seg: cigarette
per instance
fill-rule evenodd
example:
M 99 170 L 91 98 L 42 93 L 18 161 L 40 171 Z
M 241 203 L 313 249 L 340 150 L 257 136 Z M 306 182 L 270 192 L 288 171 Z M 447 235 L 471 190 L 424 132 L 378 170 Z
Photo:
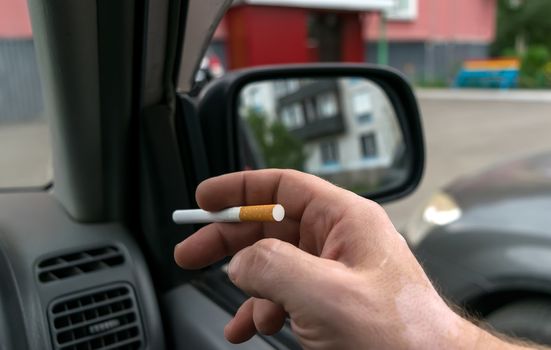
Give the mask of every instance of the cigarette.
M 285 211 L 283 206 L 279 204 L 271 204 L 269 205 L 260 205 L 233 207 L 216 212 L 209 212 L 201 209 L 181 210 L 174 211 L 172 217 L 174 222 L 178 224 L 208 223 L 213 222 L 278 222 L 282 221 L 285 215 Z

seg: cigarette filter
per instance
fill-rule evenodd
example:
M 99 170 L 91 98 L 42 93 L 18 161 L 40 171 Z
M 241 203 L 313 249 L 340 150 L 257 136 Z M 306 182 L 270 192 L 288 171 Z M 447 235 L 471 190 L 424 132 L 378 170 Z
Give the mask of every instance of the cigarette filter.
M 209 212 L 201 209 L 183 210 L 178 210 L 174 211 L 172 217 L 174 222 L 178 224 L 203 223 L 216 222 L 278 222 L 282 221 L 285 215 L 285 209 L 279 204 L 271 204 L 269 205 L 259 205 L 234 207 L 215 212 Z

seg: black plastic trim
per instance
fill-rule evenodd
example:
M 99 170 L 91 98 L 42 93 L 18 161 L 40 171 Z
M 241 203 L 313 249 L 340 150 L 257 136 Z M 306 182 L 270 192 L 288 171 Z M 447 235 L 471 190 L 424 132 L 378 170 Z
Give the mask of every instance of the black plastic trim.
M 48 317 L 52 343 L 54 349 L 71 349 L 75 347 L 79 348 L 86 344 L 90 345 L 99 342 L 103 338 L 111 336 L 116 333 L 129 329 L 137 329 L 137 334 L 120 340 L 116 339 L 113 343 L 102 346 L 107 348 L 118 347 L 129 341 L 133 344 L 139 344 L 139 349 L 143 349 L 147 346 L 140 307 L 133 287 L 129 284 L 124 282 L 110 284 L 59 297 L 51 302 L 48 308 Z M 94 318 L 90 319 L 83 317 L 76 325 L 69 322 L 65 326 L 61 326 L 57 321 L 73 317 L 76 313 L 80 316 L 93 310 L 98 310 L 102 308 L 107 309 L 103 315 L 94 312 Z M 107 328 L 109 321 L 120 318 L 124 318 L 130 314 L 134 315 L 135 319 L 130 319 L 128 323 L 118 325 L 114 324 Z M 88 332 L 82 330 L 79 339 L 66 339 L 62 341 L 58 338 L 65 334 L 76 332 L 88 327 Z M 130 304 L 123 306 L 118 312 L 112 309 L 110 305 L 123 303 L 130 300 Z M 55 310 L 61 305 L 68 306 L 76 300 L 78 304 L 71 309 Z M 100 301 L 94 299 L 98 294 L 103 295 L 108 294 L 105 299 Z M 81 306 L 80 301 L 85 298 L 89 298 L 91 303 Z M 127 291 L 123 294 L 109 296 L 113 291 Z M 94 326 L 100 327 L 105 324 L 105 329 L 100 328 L 95 332 L 89 328 Z

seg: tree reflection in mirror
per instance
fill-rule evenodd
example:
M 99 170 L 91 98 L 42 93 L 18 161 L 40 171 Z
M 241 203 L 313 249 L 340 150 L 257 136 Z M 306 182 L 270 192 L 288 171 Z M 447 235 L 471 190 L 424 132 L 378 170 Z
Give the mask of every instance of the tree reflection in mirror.
M 364 78 L 344 77 L 340 78 L 318 78 L 284 79 L 255 82 L 247 85 L 240 92 L 238 110 L 241 121 L 241 152 L 244 168 L 291 168 L 314 174 L 342 187 L 363 195 L 376 192 L 388 187 L 395 187 L 406 180 L 406 164 L 407 154 L 402 132 L 393 106 L 383 89 L 375 83 Z

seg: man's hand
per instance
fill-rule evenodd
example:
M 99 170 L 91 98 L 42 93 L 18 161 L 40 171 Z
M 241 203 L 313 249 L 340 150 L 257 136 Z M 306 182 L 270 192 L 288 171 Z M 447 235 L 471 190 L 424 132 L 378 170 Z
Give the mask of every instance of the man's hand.
M 202 268 L 227 256 L 235 254 L 229 266 L 229 276 L 232 282 L 252 297 L 241 306 L 234 318 L 226 327 L 225 334 L 228 340 L 235 343 L 246 341 L 258 331 L 264 334 L 275 334 L 283 325 L 286 317 L 290 316 L 292 328 L 304 349 L 471 349 L 505 345 L 452 312 L 435 290 L 403 239 L 395 229 L 385 212 L 379 205 L 333 185 L 317 177 L 290 170 L 262 170 L 230 174 L 207 180 L 198 187 L 196 195 L 199 206 L 205 210 L 216 211 L 232 206 L 277 203 L 285 207 L 286 217 L 282 223 L 213 223 L 203 228 L 177 246 L 174 253 L 176 262 L 183 268 L 192 269 Z

